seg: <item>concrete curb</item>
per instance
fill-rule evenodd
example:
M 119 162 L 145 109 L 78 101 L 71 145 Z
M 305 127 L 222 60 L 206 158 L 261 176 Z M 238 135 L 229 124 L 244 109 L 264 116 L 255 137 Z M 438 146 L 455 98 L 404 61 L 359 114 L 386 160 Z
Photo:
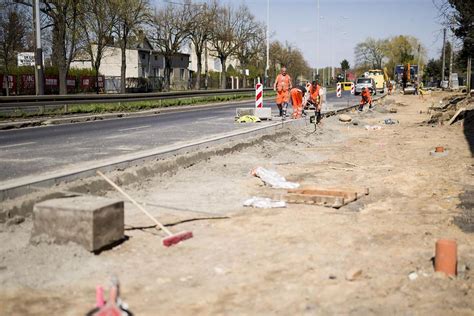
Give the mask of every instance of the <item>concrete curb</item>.
M 0 130 L 6 130 L 33 127 L 64 124 L 68 124 L 114 119 L 128 118 L 152 116 L 167 113 L 182 112 L 193 111 L 234 104 L 242 104 L 252 102 L 252 98 L 247 100 L 233 101 L 213 103 L 198 105 L 174 106 L 134 112 L 122 112 L 84 115 L 75 115 L 61 116 L 56 118 L 52 117 L 43 118 L 28 120 L 23 120 L 10 122 L 0 123 Z M 269 97 L 264 99 L 265 102 L 274 98 Z

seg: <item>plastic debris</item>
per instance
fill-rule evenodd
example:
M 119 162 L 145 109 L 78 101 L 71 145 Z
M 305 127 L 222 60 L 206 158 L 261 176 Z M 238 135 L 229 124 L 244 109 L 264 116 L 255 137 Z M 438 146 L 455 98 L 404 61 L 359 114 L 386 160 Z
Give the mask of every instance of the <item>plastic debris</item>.
M 418 273 L 413 271 L 414 272 L 412 272 L 408 274 L 408 278 L 412 281 L 416 280 L 418 277 Z
M 262 167 L 258 167 L 254 169 L 253 169 L 251 173 L 253 175 L 260 178 L 265 184 L 269 185 L 274 188 L 289 189 L 294 189 L 299 187 L 300 185 L 298 183 L 290 182 L 286 181 L 286 179 L 275 171 L 273 170 L 269 170 Z
M 364 126 L 366 130 L 378 130 L 382 129 L 382 127 L 378 125 L 366 125 Z
M 384 120 L 384 124 L 389 125 L 398 124 L 399 122 L 398 120 L 394 120 L 390 118 Z
M 256 197 L 252 197 L 252 198 L 246 200 L 243 204 L 245 207 L 264 208 L 285 208 L 286 206 L 286 202 L 284 201 L 276 201 L 269 198 Z
M 242 123 L 250 123 L 261 122 L 260 118 L 256 116 L 250 115 L 245 115 L 241 117 L 237 120 L 237 122 Z

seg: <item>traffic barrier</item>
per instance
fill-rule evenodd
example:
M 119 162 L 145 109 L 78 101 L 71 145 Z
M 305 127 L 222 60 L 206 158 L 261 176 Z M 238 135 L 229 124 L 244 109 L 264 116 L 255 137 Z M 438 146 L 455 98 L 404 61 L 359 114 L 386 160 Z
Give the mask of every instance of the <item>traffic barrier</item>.
M 355 86 L 353 82 L 351 84 L 351 94 L 354 95 L 355 93 Z
M 343 82 L 341 83 L 342 87 L 342 91 L 350 91 L 351 89 L 352 82 Z
M 262 108 L 263 106 L 263 86 L 261 83 L 257 83 L 256 86 L 256 95 L 255 104 L 256 108 Z
M 337 87 L 336 92 L 337 97 L 341 97 L 342 95 L 341 87 L 341 83 L 337 83 Z

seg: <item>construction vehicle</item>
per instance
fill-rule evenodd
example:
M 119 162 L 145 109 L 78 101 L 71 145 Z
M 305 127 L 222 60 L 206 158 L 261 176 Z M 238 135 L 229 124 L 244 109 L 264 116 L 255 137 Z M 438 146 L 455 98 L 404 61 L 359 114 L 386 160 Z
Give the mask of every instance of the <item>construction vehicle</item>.
M 390 80 L 389 76 L 388 75 L 388 71 L 386 67 L 384 67 L 383 70 L 384 79 L 387 84 Z
M 403 90 L 404 94 L 413 94 L 415 93 L 415 89 L 414 85 L 416 80 L 418 80 L 417 76 L 418 72 L 418 65 L 412 65 L 408 63 L 404 65 L 397 65 L 395 69 L 395 78 L 396 76 L 398 82 L 401 82 L 401 86 Z
M 366 74 L 365 77 L 374 79 L 376 86 L 376 92 L 384 93 L 385 92 L 386 84 L 383 71 L 379 69 L 370 69 L 372 70 L 367 70 L 369 71 L 364 74 Z

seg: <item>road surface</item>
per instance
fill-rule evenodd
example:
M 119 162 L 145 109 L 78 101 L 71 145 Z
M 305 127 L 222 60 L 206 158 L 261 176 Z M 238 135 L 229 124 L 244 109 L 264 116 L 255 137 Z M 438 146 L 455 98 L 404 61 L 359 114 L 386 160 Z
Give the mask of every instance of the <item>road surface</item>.
M 238 130 L 249 129 L 249 124 L 239 124 L 234 122 L 235 109 L 242 107 L 253 107 L 253 103 L 230 104 L 212 108 L 162 114 L 151 116 L 118 119 L 12 130 L 0 131 L 0 182 L 67 168 L 81 162 L 89 162 L 118 156 L 129 153 L 152 149 L 163 146 Z M 328 103 L 336 108 L 354 104 L 359 99 L 345 92 L 342 98 L 336 98 L 334 93 L 328 94 Z M 271 106 L 275 116 L 278 110 L 272 101 Z M 270 124 L 264 122 L 260 124 Z

